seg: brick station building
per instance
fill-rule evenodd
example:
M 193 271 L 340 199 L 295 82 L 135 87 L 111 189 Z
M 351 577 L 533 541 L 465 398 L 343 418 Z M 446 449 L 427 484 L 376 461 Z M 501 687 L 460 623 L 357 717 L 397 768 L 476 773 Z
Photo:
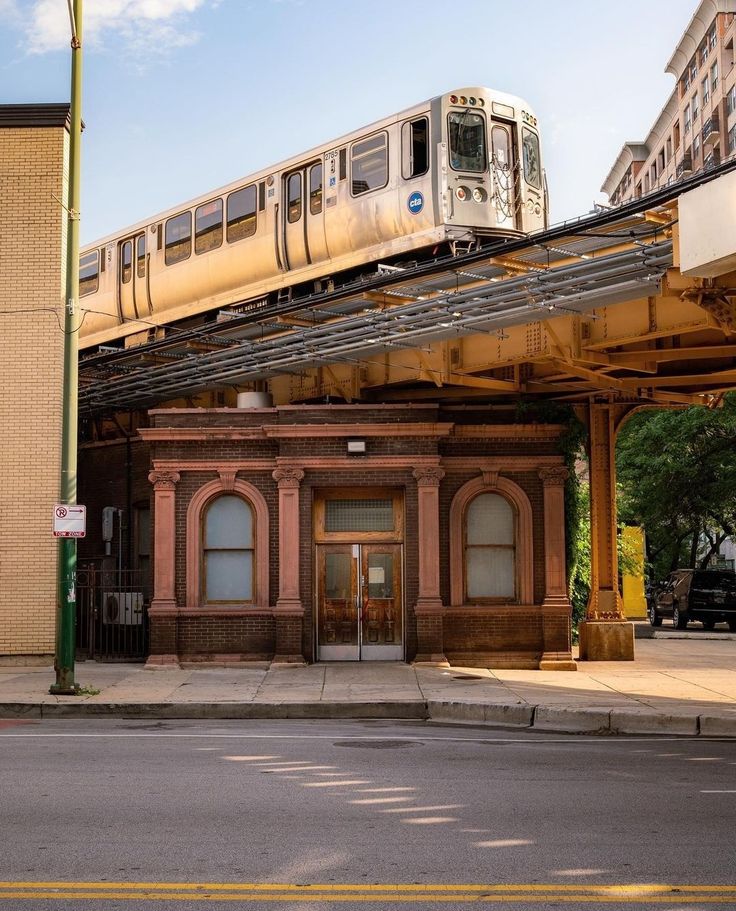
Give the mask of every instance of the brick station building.
M 572 669 L 570 611 L 566 589 L 563 486 L 568 475 L 560 449 L 561 425 L 499 423 L 499 412 L 483 406 L 391 405 L 297 405 L 261 408 L 163 409 L 151 411 L 134 456 L 125 455 L 136 498 L 150 481 L 153 583 L 149 613 L 150 631 L 149 663 L 348 660 L 408 660 L 523 668 Z M 114 497 L 115 448 L 83 449 L 80 455 L 86 500 L 96 512 L 94 489 Z M 93 479 L 102 471 L 108 479 L 103 485 Z

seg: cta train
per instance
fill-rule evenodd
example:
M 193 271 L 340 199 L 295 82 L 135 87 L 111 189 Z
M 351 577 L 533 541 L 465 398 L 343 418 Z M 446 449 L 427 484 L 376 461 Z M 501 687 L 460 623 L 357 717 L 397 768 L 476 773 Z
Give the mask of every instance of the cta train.
M 80 257 L 81 349 L 113 344 L 135 345 L 160 336 L 171 323 L 193 325 L 224 310 L 248 312 L 288 298 L 294 290 L 321 290 L 331 281 L 365 271 L 366 264 L 387 263 L 471 248 L 489 237 L 531 233 L 547 226 L 547 199 L 537 119 L 529 105 L 520 98 L 479 86 L 448 92 L 146 220 L 83 248 Z

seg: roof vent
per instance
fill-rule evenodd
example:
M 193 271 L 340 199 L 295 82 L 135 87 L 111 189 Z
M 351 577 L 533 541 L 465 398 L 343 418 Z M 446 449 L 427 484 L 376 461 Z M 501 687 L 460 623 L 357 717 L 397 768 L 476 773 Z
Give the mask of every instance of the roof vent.
M 273 394 L 266 392 L 248 391 L 238 393 L 237 398 L 237 408 L 242 409 L 273 408 Z

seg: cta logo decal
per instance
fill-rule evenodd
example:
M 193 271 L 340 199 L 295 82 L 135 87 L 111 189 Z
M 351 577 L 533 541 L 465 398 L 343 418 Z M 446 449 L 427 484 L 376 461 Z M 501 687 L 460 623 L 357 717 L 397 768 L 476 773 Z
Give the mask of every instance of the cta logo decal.
M 418 214 L 422 211 L 424 204 L 424 198 L 422 192 L 415 191 L 408 197 L 407 204 L 409 211 L 413 214 Z

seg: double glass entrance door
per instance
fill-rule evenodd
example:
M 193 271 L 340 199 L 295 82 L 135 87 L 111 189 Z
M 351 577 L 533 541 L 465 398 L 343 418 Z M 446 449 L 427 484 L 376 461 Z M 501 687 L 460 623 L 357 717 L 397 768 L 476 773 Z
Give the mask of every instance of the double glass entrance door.
M 404 656 L 403 638 L 401 544 L 335 544 L 318 546 L 318 660 L 402 660 Z

